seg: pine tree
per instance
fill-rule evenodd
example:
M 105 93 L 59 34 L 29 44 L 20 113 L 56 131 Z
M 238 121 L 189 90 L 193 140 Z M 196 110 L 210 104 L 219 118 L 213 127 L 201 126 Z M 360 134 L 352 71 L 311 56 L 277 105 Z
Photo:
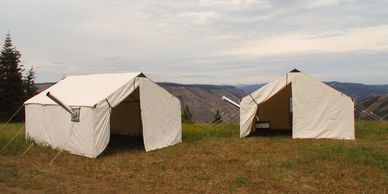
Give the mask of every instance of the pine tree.
M 182 112 L 182 122 L 188 123 L 192 123 L 192 113 L 191 113 L 189 108 L 186 104 Z
M 33 69 L 33 67 L 31 67 L 31 68 L 27 73 L 24 79 L 25 95 L 25 100 L 27 100 L 35 95 L 37 91 L 37 88 L 35 84 L 35 73 Z
M 221 123 L 223 122 L 222 117 L 219 110 L 217 108 L 215 115 L 214 114 L 214 118 L 212 122 L 213 123 L 218 123 L 216 124 Z
M 21 54 L 16 49 L 13 45 L 11 39 L 11 34 L 7 33 L 3 48 L 0 54 L 0 121 L 4 121 L 11 117 L 22 105 L 24 100 L 24 91 L 22 75 L 23 69 L 22 65 L 20 64 L 20 60 Z M 21 111 L 16 115 L 15 120 L 21 120 L 23 115 L 23 111 Z

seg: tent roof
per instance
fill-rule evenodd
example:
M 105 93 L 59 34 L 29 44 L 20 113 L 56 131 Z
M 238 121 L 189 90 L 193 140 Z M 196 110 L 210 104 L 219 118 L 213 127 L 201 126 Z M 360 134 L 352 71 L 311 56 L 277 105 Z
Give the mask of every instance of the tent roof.
M 266 84 L 262 87 L 254 91 L 250 94 L 244 97 L 245 98 L 250 99 L 254 98 L 255 102 L 259 104 L 264 102 L 280 91 L 282 89 L 288 85 L 286 84 L 288 84 L 297 80 L 304 80 L 299 82 L 313 82 L 317 83 L 316 87 L 322 87 L 326 88 L 332 92 L 339 94 L 342 96 L 345 96 L 351 99 L 352 98 L 343 93 L 324 83 L 310 76 L 303 73 L 296 69 L 293 69 L 293 70 L 286 74 Z
M 56 103 L 50 99 L 45 95 L 49 92 L 70 106 L 93 106 L 99 102 L 103 100 L 127 83 L 133 80 L 137 77 L 145 77 L 143 73 L 139 72 L 132 72 L 130 73 L 123 73 L 101 74 L 83 75 L 79 75 L 69 76 L 42 92 L 26 101 L 25 104 L 39 104 L 56 105 Z

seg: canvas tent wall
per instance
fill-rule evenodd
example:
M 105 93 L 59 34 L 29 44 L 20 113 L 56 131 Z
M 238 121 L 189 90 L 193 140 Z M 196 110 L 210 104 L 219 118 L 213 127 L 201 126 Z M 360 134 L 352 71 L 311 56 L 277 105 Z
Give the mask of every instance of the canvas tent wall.
M 120 73 L 118 74 L 105 74 L 70 76 L 60 81 L 56 84 L 25 102 L 26 112 L 26 136 L 40 143 L 46 144 L 52 147 L 63 149 L 75 154 L 94 158 L 101 154 L 108 144 L 111 132 L 136 135 L 142 134 L 145 150 L 149 151 L 176 144 L 181 142 L 181 107 L 178 99 L 153 82 L 141 73 Z M 45 95 L 48 91 L 71 107 L 80 107 L 80 122 L 71 122 L 71 115 Z
M 298 71 L 293 71 L 269 83 L 242 99 L 240 103 L 240 137 L 245 137 L 256 131 L 256 116 L 261 120 L 270 122 L 271 128 L 284 129 L 292 129 L 292 138 L 322 138 L 345 139 L 355 139 L 354 128 L 354 103 L 351 98 L 323 83 L 313 78 Z

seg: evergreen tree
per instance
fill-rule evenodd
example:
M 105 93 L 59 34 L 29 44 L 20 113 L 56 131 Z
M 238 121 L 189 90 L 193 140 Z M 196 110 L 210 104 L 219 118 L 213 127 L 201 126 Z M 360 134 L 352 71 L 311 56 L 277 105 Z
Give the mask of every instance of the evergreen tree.
M 22 76 L 23 68 L 20 63 L 20 59 L 21 55 L 12 44 L 11 37 L 8 32 L 2 50 L 0 54 L 0 121 L 4 121 L 11 117 L 18 109 L 23 104 L 24 98 L 24 88 Z M 15 120 L 21 120 L 23 115 L 23 111 L 21 111 L 16 115 Z
M 182 122 L 188 123 L 192 123 L 192 113 L 191 113 L 189 108 L 186 104 L 182 112 Z
M 35 73 L 33 69 L 33 67 L 31 67 L 31 68 L 27 73 L 24 79 L 25 95 L 25 100 L 27 100 L 35 95 L 37 91 L 37 88 L 35 84 Z
M 216 124 L 221 123 L 223 122 L 222 117 L 219 110 L 217 108 L 215 115 L 214 114 L 214 118 L 212 122 L 213 123 L 218 123 Z

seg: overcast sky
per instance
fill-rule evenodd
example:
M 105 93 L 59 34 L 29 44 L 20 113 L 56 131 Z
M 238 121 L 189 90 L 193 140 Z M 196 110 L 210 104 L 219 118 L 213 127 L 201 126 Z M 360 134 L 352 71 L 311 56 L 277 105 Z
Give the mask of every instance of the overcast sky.
M 22 54 L 23 64 L 28 68 L 33 65 L 37 73 L 37 82 L 57 81 L 66 75 L 115 72 L 142 71 L 153 80 L 183 83 L 242 84 L 262 83 L 270 81 L 295 67 L 323 81 L 355 82 L 373 84 L 388 84 L 388 1 L 380 0 L 301 0 L 297 1 L 279 0 L 186 0 L 142 1 L 119 0 L 66 0 L 61 1 L 45 0 L 0 0 L 0 36 L 2 45 L 7 31 L 11 33 L 14 44 Z

